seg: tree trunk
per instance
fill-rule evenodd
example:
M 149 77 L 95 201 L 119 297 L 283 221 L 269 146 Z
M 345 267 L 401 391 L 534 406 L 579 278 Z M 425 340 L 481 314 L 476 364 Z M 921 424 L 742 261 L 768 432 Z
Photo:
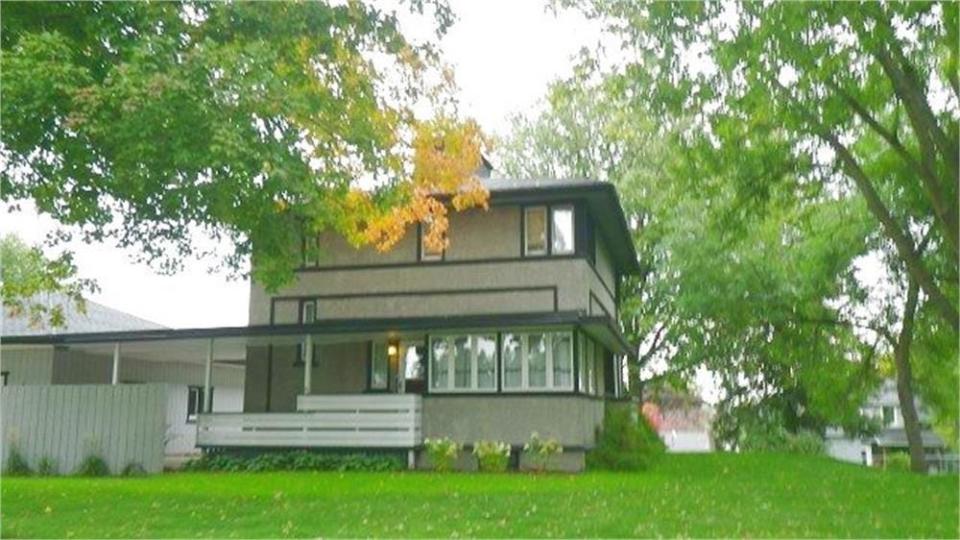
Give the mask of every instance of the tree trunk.
M 921 428 L 915 403 L 912 385 L 912 374 L 910 362 L 910 352 L 913 336 L 913 323 L 918 299 L 919 287 L 913 279 L 909 279 L 907 298 L 903 316 L 903 321 L 898 340 L 894 347 L 894 356 L 896 371 L 897 392 L 910 452 L 911 462 L 911 470 L 918 473 L 926 473 L 926 467 Z

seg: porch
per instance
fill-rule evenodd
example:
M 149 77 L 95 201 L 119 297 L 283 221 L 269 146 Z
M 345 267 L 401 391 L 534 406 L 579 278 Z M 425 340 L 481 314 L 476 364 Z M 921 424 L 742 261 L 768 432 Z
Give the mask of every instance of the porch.
M 301 395 L 297 397 L 297 411 L 284 413 L 212 413 L 199 415 L 197 425 L 197 445 L 201 447 L 316 447 L 335 448 L 356 447 L 379 448 L 414 448 L 422 443 L 421 419 L 422 407 L 421 396 L 413 394 L 355 394 L 351 395 Z

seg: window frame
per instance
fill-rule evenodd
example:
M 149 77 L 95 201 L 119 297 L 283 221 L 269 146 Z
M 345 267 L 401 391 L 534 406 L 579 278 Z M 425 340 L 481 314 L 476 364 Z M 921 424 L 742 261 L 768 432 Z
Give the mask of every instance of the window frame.
M 426 386 L 428 394 L 458 394 L 481 393 L 497 393 L 500 374 L 499 337 L 497 331 L 467 331 L 455 333 L 447 332 L 429 335 L 427 346 L 427 362 L 428 366 Z M 493 342 L 493 385 L 488 387 L 479 387 L 480 372 L 478 358 L 477 338 L 487 338 Z M 453 340 L 467 336 L 470 347 L 469 378 L 470 385 L 466 387 L 456 387 L 456 351 Z M 434 386 L 434 343 L 442 340 L 447 343 L 450 356 L 447 360 L 445 385 L 440 386 Z
M 521 254 L 523 258 L 573 257 L 578 255 L 578 243 L 577 239 L 578 233 L 577 224 L 579 219 L 577 210 L 578 206 L 575 202 L 559 202 L 548 204 L 531 204 L 521 205 L 521 224 L 520 228 L 521 242 Z M 570 241 L 571 246 L 569 250 L 559 251 L 554 250 L 554 229 L 555 225 L 554 214 L 558 211 L 569 211 L 571 220 Z M 544 223 L 545 227 L 544 236 L 545 246 L 543 250 L 531 251 L 529 244 L 528 225 L 530 221 L 529 216 L 530 212 L 544 212 Z
M 503 344 L 507 341 L 503 338 L 508 335 L 519 335 L 521 343 L 520 352 L 521 377 L 519 386 L 507 386 L 505 374 L 506 370 L 501 368 L 500 383 L 501 393 L 507 394 L 526 393 L 567 393 L 574 392 L 576 386 L 574 374 L 575 370 L 576 352 L 574 345 L 574 329 L 517 329 L 512 331 L 501 332 L 501 346 L 498 353 L 503 359 Z M 529 386 L 529 364 L 528 357 L 529 335 L 543 334 L 547 340 L 546 348 L 545 371 L 546 369 L 545 386 Z M 568 338 L 571 363 L 571 376 L 569 385 L 557 386 L 554 382 L 554 366 L 553 357 L 554 347 L 553 343 L 555 335 L 564 335 Z

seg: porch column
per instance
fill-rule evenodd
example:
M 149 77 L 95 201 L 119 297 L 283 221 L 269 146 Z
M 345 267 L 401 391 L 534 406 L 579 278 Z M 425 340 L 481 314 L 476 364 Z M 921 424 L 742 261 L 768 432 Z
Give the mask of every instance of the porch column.
M 120 342 L 115 342 L 114 347 L 112 368 L 111 385 L 119 385 L 120 355 Z
M 307 334 L 304 338 L 304 395 L 308 395 L 311 394 L 312 371 L 313 353 L 313 339 L 311 334 Z
M 212 412 L 212 399 L 211 390 L 212 370 L 214 351 L 214 338 L 209 338 L 205 367 L 205 372 L 202 410 L 205 414 Z

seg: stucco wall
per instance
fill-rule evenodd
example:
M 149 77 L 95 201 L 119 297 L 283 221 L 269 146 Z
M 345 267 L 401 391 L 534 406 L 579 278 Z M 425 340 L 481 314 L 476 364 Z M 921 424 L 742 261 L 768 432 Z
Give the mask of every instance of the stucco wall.
M 596 315 L 615 314 L 614 281 L 610 259 L 605 247 L 598 247 L 596 272 L 589 266 L 586 239 L 578 237 L 577 256 L 524 258 L 521 253 L 521 206 L 497 206 L 489 209 L 450 213 L 449 248 L 441 262 L 418 261 L 418 233 L 413 226 L 392 250 L 381 253 L 369 247 L 357 249 L 332 232 L 320 235 L 322 254 L 318 269 L 299 271 L 293 284 L 271 295 L 255 283 L 251 284 L 249 318 L 251 324 L 271 324 L 271 297 L 276 297 L 273 324 L 296 323 L 299 317 L 299 298 L 319 296 L 318 319 L 513 313 L 561 310 L 582 310 Z M 557 306 L 553 301 L 553 287 L 557 292 Z M 597 245 L 602 246 L 603 238 L 597 238 Z
M 471 444 L 478 440 L 499 440 L 515 445 L 521 445 L 529 440 L 531 433 L 535 431 L 542 437 L 558 439 L 564 446 L 577 447 L 592 447 L 595 441 L 595 428 L 603 422 L 604 401 L 581 396 L 510 396 L 506 395 L 486 396 L 442 396 L 428 395 L 423 397 L 423 437 L 450 437 L 462 443 Z
M 538 312 L 553 310 L 553 287 L 557 288 L 557 310 L 588 310 L 590 306 L 590 283 L 596 278 L 586 259 L 566 258 L 554 260 L 530 259 L 506 262 L 456 265 L 423 265 L 395 268 L 377 268 L 300 273 L 292 285 L 279 292 L 280 296 L 301 297 L 339 295 L 335 298 L 320 298 L 318 302 L 318 318 L 389 317 Z M 253 325 L 270 323 L 270 295 L 255 283 L 251 288 L 250 320 Z M 274 323 L 296 322 L 297 304 L 277 301 Z M 613 305 L 605 295 L 598 295 L 612 313 Z
M 8 372 L 7 381 L 8 385 L 35 385 L 50 384 L 52 378 L 54 350 L 52 346 L 19 347 L 3 346 L 0 350 L 0 370 Z

